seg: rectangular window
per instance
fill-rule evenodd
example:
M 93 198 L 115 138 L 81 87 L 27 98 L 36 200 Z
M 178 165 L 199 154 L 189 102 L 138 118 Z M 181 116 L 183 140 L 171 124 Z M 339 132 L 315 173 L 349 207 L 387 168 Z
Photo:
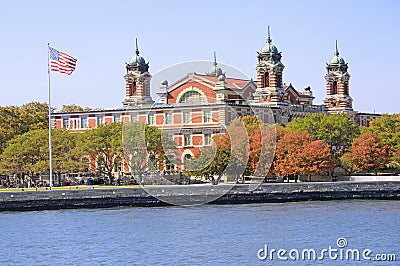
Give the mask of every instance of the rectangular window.
M 102 125 L 104 123 L 103 118 L 104 117 L 97 117 L 97 125 Z
M 129 116 L 131 117 L 131 122 L 138 122 L 138 114 L 137 113 L 133 113 Z
M 166 113 L 165 116 L 165 124 L 171 124 L 174 122 L 172 122 L 173 120 L 172 113 Z
M 231 120 L 235 119 L 236 117 L 237 119 L 238 113 L 235 111 L 233 111 L 231 114 Z
M 212 142 L 211 135 L 210 133 L 209 133 L 205 134 L 204 135 L 204 145 L 211 145 L 211 140 Z
M 81 128 L 88 128 L 88 121 L 87 117 L 82 117 L 81 120 Z
M 190 123 L 191 121 L 191 116 L 190 112 L 183 112 L 183 123 Z
M 69 119 L 65 118 L 63 120 L 63 128 L 67 128 L 68 129 L 70 125 L 69 123 Z
M 119 123 L 121 121 L 120 116 L 121 115 L 114 115 L 114 121 L 115 123 Z
M 211 112 L 209 111 L 204 111 L 203 117 L 204 123 L 206 123 L 211 122 Z
M 56 128 L 56 120 L 55 119 L 51 119 L 51 128 L 54 129 Z
M 264 121 L 264 114 L 263 110 L 259 110 L 258 113 L 255 114 L 262 120 L 262 122 L 266 123 L 266 121 Z
M 78 121 L 80 120 L 76 119 L 73 119 L 73 127 L 74 129 L 78 128 Z
M 154 113 L 149 113 L 148 116 L 148 124 L 150 125 L 154 125 L 155 123 L 155 117 Z
M 184 144 L 183 142 L 184 146 L 190 146 L 191 144 L 191 136 L 189 135 L 184 135 Z

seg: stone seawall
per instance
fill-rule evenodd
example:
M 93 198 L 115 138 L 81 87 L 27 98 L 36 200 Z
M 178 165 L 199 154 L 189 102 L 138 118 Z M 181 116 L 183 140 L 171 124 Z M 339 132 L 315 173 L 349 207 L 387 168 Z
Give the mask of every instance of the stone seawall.
M 203 192 L 209 189 L 211 185 L 198 186 L 195 190 L 199 193 L 193 193 L 193 186 L 190 186 L 190 194 L 188 186 L 164 186 L 150 187 L 152 196 L 140 188 L 91 189 L 85 190 L 64 190 L 42 191 L 10 192 L 0 192 L 0 211 L 26 211 L 60 209 L 91 208 L 108 208 L 122 206 L 144 207 L 167 206 L 163 199 L 169 202 L 173 198 L 191 204 L 203 201 L 206 196 Z M 229 192 L 210 203 L 215 204 L 237 204 L 260 203 L 293 202 L 297 201 L 324 200 L 367 199 L 377 199 L 400 200 L 400 182 L 390 181 L 380 181 L 378 182 L 335 182 L 313 183 L 292 183 L 264 184 L 255 190 L 247 185 L 235 185 Z M 226 189 L 224 184 L 213 186 L 213 193 L 218 194 L 219 190 Z

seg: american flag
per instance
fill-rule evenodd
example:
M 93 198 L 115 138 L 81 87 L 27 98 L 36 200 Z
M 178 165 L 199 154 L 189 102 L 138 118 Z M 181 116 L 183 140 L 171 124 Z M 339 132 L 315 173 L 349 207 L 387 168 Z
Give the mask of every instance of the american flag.
M 49 46 L 50 50 L 50 65 L 51 71 L 56 71 L 61 73 L 70 75 L 75 69 L 77 60 L 71 56 L 65 53 L 57 51 L 57 50 Z

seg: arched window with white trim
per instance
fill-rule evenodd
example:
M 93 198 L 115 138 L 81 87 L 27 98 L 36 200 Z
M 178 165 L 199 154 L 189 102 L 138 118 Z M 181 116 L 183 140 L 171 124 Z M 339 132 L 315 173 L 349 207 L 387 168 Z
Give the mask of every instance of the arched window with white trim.
M 204 96 L 200 93 L 196 91 L 189 91 L 185 93 L 184 93 L 180 99 L 179 102 L 182 103 L 204 103 L 205 101 L 205 100 Z

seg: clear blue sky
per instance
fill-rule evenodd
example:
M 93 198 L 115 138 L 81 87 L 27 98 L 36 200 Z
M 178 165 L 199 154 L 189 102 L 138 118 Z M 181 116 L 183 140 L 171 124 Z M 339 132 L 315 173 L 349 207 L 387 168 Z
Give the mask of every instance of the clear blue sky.
M 310 85 L 316 97 L 315 103 L 321 103 L 325 95 L 325 65 L 333 55 L 335 40 L 339 42 L 340 55 L 349 63 L 350 81 L 350 93 L 354 100 L 354 109 L 364 112 L 400 113 L 398 78 L 400 74 L 400 1 L 214 1 L 150 1 L 0 1 L 0 23 L 1 27 L 0 58 L 1 88 L 0 105 L 19 105 L 32 101 L 47 102 L 47 43 L 60 50 L 70 54 L 78 59 L 77 70 L 69 77 L 52 72 L 52 105 L 58 109 L 64 104 L 74 104 L 91 107 L 119 108 L 123 99 L 125 64 L 134 54 L 134 39 L 138 38 L 141 55 L 150 63 L 150 71 L 153 75 L 170 65 L 192 60 L 212 60 L 213 50 L 217 51 L 218 61 L 235 67 L 255 79 L 256 52 L 265 44 L 267 24 L 271 26 L 272 41 L 282 53 L 282 61 L 285 65 L 284 82 L 293 84 L 299 90 Z M 154 84 L 153 90 L 158 89 L 158 84 Z

